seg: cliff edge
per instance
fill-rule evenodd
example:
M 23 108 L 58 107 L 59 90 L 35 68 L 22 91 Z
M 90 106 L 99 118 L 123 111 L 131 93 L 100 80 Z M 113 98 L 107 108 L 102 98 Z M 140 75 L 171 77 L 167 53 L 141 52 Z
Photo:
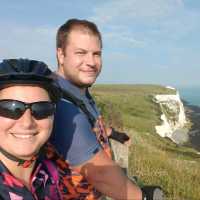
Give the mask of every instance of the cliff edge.
M 161 114 L 160 118 L 162 122 L 161 125 L 159 125 L 155 126 L 156 133 L 157 133 L 162 137 L 167 137 L 171 139 L 174 142 L 178 144 L 184 143 L 188 141 L 188 131 L 186 127 L 185 129 L 185 125 L 187 124 L 186 116 L 183 104 L 180 97 L 179 92 L 178 93 L 177 89 L 175 94 L 167 94 L 155 95 L 154 98 L 155 103 L 159 104 L 161 112 Z

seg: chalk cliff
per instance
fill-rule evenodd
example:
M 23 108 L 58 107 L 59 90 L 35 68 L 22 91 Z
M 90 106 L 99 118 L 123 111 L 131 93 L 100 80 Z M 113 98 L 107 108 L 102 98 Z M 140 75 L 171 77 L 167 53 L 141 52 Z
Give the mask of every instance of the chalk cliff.
M 184 127 L 187 121 L 186 122 L 186 117 L 183 104 L 180 98 L 179 92 L 177 91 L 176 90 L 176 94 L 169 94 L 155 95 L 154 97 L 154 101 L 159 104 L 161 111 L 161 117 L 160 117 L 162 122 L 161 125 L 157 125 L 155 128 L 157 133 L 162 137 L 167 137 L 169 138 L 176 143 L 183 143 L 187 141 L 188 140 L 187 129 L 185 128 Z M 174 88 L 169 88 L 172 89 Z

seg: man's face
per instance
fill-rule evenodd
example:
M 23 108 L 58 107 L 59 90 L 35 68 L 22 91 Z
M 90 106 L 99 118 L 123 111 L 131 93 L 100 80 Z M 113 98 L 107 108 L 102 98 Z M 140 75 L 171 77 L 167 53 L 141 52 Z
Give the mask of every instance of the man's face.
M 59 67 L 58 72 L 61 76 L 68 80 L 77 86 L 81 88 L 85 88 L 93 84 L 95 81 L 101 70 L 102 63 L 101 54 L 101 47 L 100 42 L 98 37 L 78 30 L 73 30 L 75 31 L 70 32 L 68 39 L 67 44 L 64 51 L 64 53 L 62 49 L 57 49 L 57 55 L 59 63 Z

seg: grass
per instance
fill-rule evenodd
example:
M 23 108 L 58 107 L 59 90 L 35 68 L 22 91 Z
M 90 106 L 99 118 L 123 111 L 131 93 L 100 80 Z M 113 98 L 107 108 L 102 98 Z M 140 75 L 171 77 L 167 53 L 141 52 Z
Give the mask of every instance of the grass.
M 159 106 L 152 101 L 153 94 L 175 94 L 174 90 L 167 89 L 161 86 L 147 85 L 98 85 L 93 88 L 92 91 L 108 125 L 111 125 L 120 129 L 128 132 L 132 139 L 132 143 L 129 153 L 129 167 L 130 175 L 139 177 L 143 184 L 159 185 L 166 191 L 167 199 L 182 200 L 200 200 L 200 157 L 195 150 L 189 147 L 176 145 L 168 139 L 160 138 L 155 132 L 155 125 L 161 124 L 160 117 L 161 112 Z

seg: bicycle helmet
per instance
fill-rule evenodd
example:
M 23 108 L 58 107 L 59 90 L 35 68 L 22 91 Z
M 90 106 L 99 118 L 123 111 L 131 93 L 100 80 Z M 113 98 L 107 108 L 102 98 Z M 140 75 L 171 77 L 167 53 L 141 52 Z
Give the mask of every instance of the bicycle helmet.
M 44 88 L 48 91 L 50 96 L 53 101 L 57 101 L 61 96 L 61 91 L 54 81 L 53 74 L 46 64 L 43 62 L 34 60 L 24 59 L 4 59 L 0 64 L 0 88 L 12 84 L 35 84 L 40 86 Z

